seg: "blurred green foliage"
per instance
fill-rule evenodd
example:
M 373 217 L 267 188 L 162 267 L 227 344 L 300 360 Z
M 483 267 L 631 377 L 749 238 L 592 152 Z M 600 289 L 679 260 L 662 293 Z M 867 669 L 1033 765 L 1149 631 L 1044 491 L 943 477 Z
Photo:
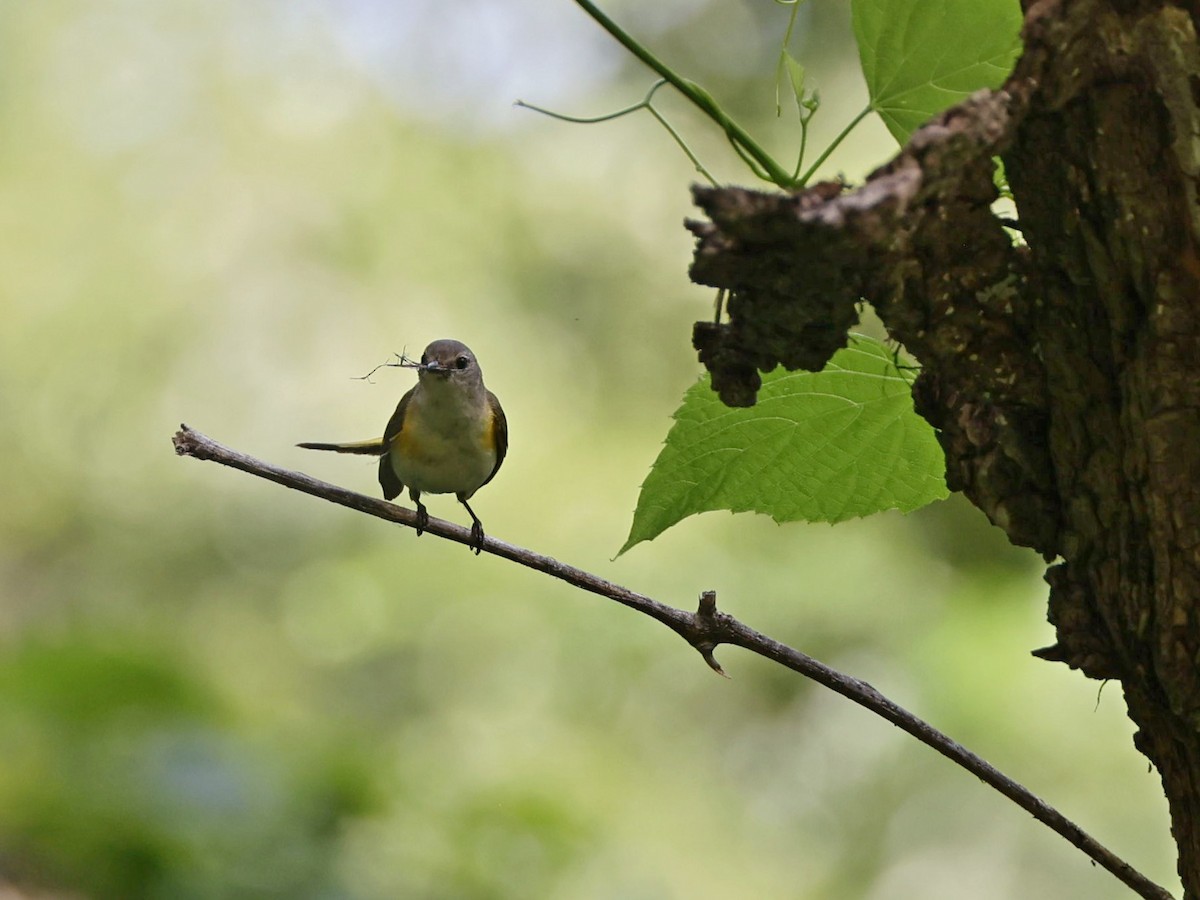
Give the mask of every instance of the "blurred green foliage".
M 1010 548 L 960 500 L 837 526 L 778 526 L 755 516 L 702 515 L 614 562 L 640 483 L 697 368 L 688 340 L 691 320 L 709 315 L 711 295 L 688 284 L 687 170 L 652 120 L 578 129 L 508 109 L 518 95 L 573 108 L 613 108 L 648 84 L 569 4 L 61 0 L 0 4 L 0 455 L 0 889 L 16 896 L 121 898 L 312 897 L 330 898 L 1123 897 L 1116 884 L 1023 814 L 882 723 L 775 667 L 727 648 L 719 656 L 734 680 L 716 679 L 686 645 L 651 622 L 528 573 L 172 453 L 169 437 L 181 420 L 246 451 L 372 492 L 370 461 L 309 458 L 295 441 L 376 435 L 408 382 L 400 372 L 353 381 L 394 352 L 449 335 L 470 343 L 509 415 L 513 443 L 503 471 L 473 502 L 492 534 L 564 558 L 681 606 L 709 587 L 742 620 L 875 684 L 1040 792 L 1161 881 L 1171 880 L 1171 848 L 1157 783 L 1133 749 L 1118 695 L 1026 655 L 1049 639 L 1038 560 Z M 785 12 L 770 2 L 679 3 L 613 3 L 609 10 L 768 134 L 773 120 L 772 67 Z M 857 111 L 865 100 L 843 4 L 807 3 L 793 49 L 829 103 Z M 835 164 L 855 179 L 890 152 L 885 130 L 870 126 Z M 728 178 L 738 165 L 682 110 L 693 140 Z M 458 516 L 453 500 L 432 499 L 432 514 Z

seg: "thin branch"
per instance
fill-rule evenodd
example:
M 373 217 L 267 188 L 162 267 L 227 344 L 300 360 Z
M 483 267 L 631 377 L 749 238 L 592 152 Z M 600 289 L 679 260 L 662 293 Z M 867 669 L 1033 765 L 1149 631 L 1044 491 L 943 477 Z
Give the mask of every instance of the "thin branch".
M 762 634 L 716 608 L 716 592 L 703 592 L 696 614 L 669 606 L 592 574 L 520 547 L 486 536 L 482 550 L 552 576 L 646 614 L 670 628 L 690 644 L 717 673 L 726 675 L 712 653 L 721 643 L 737 646 L 776 662 L 832 690 L 887 720 L 988 784 L 1072 844 L 1146 900 L 1173 900 L 1170 894 L 1109 851 L 1062 814 L 978 756 L 888 698 L 867 683 L 841 673 L 808 656 Z M 172 440 L 177 454 L 222 464 L 384 520 L 416 529 L 417 512 L 329 484 L 304 474 L 277 467 L 221 445 L 184 425 Z M 423 530 L 470 547 L 471 529 L 431 517 Z

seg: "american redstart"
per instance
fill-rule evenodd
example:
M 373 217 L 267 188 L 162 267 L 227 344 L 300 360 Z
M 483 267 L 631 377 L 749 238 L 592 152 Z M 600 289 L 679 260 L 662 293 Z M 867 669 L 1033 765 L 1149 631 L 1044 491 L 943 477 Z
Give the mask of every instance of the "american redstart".
M 473 353 L 464 344 L 453 340 L 438 340 L 426 347 L 419 364 L 400 362 L 418 370 L 418 383 L 401 398 L 380 439 L 351 443 L 304 442 L 296 446 L 309 449 L 381 456 L 378 475 L 385 499 L 392 500 L 407 487 L 418 514 L 418 535 L 428 523 L 428 512 L 420 500 L 421 493 L 454 493 L 472 518 L 471 547 L 479 554 L 484 538 L 483 526 L 467 501 L 495 476 L 507 452 L 507 421 L 497 397 L 484 387 L 481 370 Z

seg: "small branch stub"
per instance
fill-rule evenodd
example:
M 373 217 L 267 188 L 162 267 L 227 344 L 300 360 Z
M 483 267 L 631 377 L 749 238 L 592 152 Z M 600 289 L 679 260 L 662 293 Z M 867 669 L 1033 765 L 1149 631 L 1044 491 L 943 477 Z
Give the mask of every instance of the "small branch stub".
M 697 612 L 695 617 L 699 639 L 691 641 L 706 663 L 717 673 L 723 677 L 730 678 L 715 658 L 714 653 L 715 648 L 720 642 L 707 639 L 707 636 L 717 630 L 718 626 L 716 604 L 716 591 L 709 590 L 701 593 Z

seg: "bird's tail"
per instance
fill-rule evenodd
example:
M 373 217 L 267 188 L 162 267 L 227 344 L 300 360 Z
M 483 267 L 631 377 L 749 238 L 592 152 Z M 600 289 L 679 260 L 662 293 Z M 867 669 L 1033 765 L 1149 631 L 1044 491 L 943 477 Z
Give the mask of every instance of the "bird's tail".
M 378 456 L 384 454 L 384 441 L 380 438 L 358 442 L 344 443 L 304 442 L 296 445 L 301 448 L 342 453 L 358 454 Z

